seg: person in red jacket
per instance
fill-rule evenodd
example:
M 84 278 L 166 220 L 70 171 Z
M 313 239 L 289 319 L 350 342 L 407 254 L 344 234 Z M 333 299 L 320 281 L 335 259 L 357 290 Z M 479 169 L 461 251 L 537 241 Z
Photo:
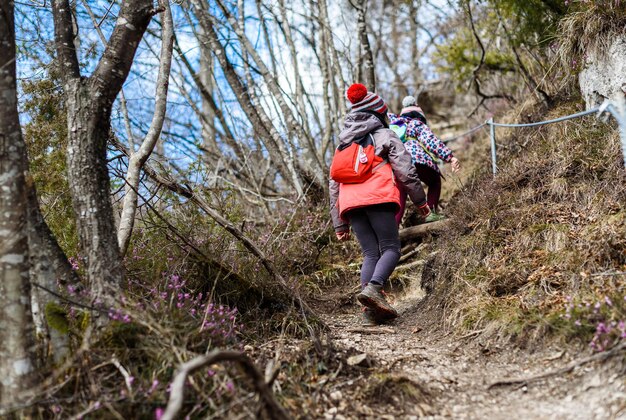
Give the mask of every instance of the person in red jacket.
M 400 190 L 398 184 L 402 185 L 414 204 L 416 204 L 425 218 L 430 212 L 424 191 L 410 155 L 399 138 L 388 126 L 386 114 L 387 106 L 382 98 L 375 93 L 371 92 L 362 84 L 352 84 L 345 94 L 352 107 L 345 120 L 344 127 L 339 136 L 340 147 L 344 147 L 370 133 L 373 138 L 376 155 L 384 159 L 386 163 L 376 168 L 371 177 L 364 182 L 355 184 L 342 184 L 331 179 L 329 183 L 331 216 L 337 238 L 341 241 L 350 239 L 350 225 L 355 233 L 363 254 L 363 261 L 360 278 L 362 291 L 357 295 L 357 300 L 365 306 L 365 320 L 367 324 L 377 323 L 383 319 L 392 319 L 398 316 L 397 312 L 386 300 L 382 292 L 383 287 L 398 263 L 401 249 L 398 228 L 395 217 L 400 208 Z

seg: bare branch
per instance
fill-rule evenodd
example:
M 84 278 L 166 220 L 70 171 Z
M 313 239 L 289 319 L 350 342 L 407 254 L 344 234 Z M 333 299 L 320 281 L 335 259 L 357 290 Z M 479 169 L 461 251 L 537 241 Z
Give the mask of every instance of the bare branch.
M 486 55 L 486 50 L 476 30 L 471 9 L 471 0 L 467 0 L 466 3 L 468 16 L 472 32 L 481 50 L 481 56 L 479 62 L 472 72 L 473 74 L 471 82 L 474 86 L 476 94 L 481 97 L 481 101 L 474 111 L 469 115 L 471 116 L 480 106 L 484 104 L 485 100 L 490 99 L 503 98 L 509 101 L 514 101 L 514 99 L 511 95 L 505 94 L 500 94 L 488 95 L 482 92 L 481 89 L 479 76 L 479 72 L 484 64 Z
M 256 390 L 259 394 L 265 406 L 267 415 L 270 419 L 281 420 L 286 420 L 290 418 L 274 397 L 269 386 L 265 381 L 263 374 L 258 370 L 252 361 L 244 354 L 239 352 L 226 350 L 215 350 L 208 354 L 197 357 L 181 365 L 172 383 L 170 397 L 165 411 L 161 420 L 171 420 L 177 418 L 183 405 L 185 386 L 185 382 L 188 376 L 201 368 L 212 364 L 230 361 L 238 363 L 242 368 L 244 373 L 252 379 L 253 385 Z

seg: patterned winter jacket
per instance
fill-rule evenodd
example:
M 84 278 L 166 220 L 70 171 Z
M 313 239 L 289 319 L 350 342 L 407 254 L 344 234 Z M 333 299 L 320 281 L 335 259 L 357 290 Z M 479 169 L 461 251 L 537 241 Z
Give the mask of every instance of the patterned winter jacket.
M 339 136 L 340 144 L 347 144 L 368 134 L 372 134 L 375 144 L 375 154 L 387 160 L 387 164 L 381 166 L 367 181 L 357 184 L 341 184 L 331 179 L 329 183 L 331 216 L 334 228 L 338 232 L 348 229 L 348 223 L 344 213 L 354 209 L 377 204 L 388 203 L 396 203 L 400 209 L 401 201 L 398 183 L 402 184 L 412 201 L 419 206 L 426 202 L 425 194 L 415 168 L 407 151 L 398 137 L 392 130 L 385 128 L 380 120 L 374 115 L 363 112 L 352 112 L 346 116 L 344 128 Z
M 419 120 L 406 117 L 389 114 L 390 124 L 403 124 L 407 126 L 405 147 L 410 153 L 413 163 L 427 166 L 439 172 L 439 168 L 433 159 L 424 149 L 424 148 L 440 159 L 445 162 L 450 162 L 453 156 L 451 150 L 440 140 L 435 135 L 428 126 Z

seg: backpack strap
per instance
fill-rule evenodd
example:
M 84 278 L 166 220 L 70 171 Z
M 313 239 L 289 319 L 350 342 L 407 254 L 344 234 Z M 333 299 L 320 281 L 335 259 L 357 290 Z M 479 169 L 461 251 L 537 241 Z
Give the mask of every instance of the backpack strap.
M 355 144 L 362 146 L 366 146 L 362 143 L 367 139 L 368 135 L 371 139 L 372 143 L 375 148 L 376 144 L 374 138 L 371 133 L 368 133 L 367 135 L 360 137 L 354 139 L 348 143 L 344 144 L 340 144 L 337 148 L 337 150 L 341 151 L 349 147 L 350 145 Z
M 377 170 L 385 165 L 390 162 L 389 161 L 386 157 L 383 161 L 378 164 L 372 169 L 372 173 L 377 171 Z

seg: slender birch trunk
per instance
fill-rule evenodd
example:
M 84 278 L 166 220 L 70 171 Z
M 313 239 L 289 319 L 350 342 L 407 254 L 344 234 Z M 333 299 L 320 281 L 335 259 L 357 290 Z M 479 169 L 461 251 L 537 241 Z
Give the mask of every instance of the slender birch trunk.
M 17 107 L 14 5 L 11 0 L 0 0 L 0 93 L 0 174 L 0 405 L 5 407 L 20 402 L 22 393 L 32 385 L 35 363 L 33 325 L 30 302 L 28 228 L 27 215 L 28 211 L 27 192 L 25 173 L 27 171 L 26 148 L 21 132 Z
M 334 108 L 335 126 L 340 126 L 345 118 L 346 108 L 344 104 L 344 96 L 347 89 L 347 85 L 343 73 L 339 58 L 339 54 L 334 42 L 333 35 L 331 28 L 332 26 L 330 22 L 326 0 L 319 0 L 320 19 L 322 29 L 325 33 L 329 48 L 333 57 L 330 62 L 331 74 L 335 76 L 331 78 L 334 104 Z
M 118 232 L 118 244 L 122 257 L 126 254 L 134 225 L 138 201 L 138 193 L 141 169 L 151 154 L 160 136 L 164 121 L 167 107 L 167 98 L 173 49 L 173 20 L 168 0 L 159 0 L 159 5 L 165 10 L 162 14 L 162 43 L 159 61 L 160 65 L 156 83 L 155 106 L 153 118 L 147 134 L 136 152 L 131 151 L 126 178 L 125 194 Z
M 321 153 L 322 159 L 323 159 L 330 145 L 333 133 L 334 133 L 333 115 L 335 110 L 333 105 L 335 105 L 334 100 L 332 102 L 328 95 L 332 95 L 332 89 L 330 65 L 329 48 L 329 41 L 327 37 L 327 31 L 321 30 L 319 32 L 321 52 L 320 63 L 320 68 L 322 76 L 323 96 L 325 127 L 324 133 L 322 138 Z M 323 22 L 319 25 L 322 26 Z

